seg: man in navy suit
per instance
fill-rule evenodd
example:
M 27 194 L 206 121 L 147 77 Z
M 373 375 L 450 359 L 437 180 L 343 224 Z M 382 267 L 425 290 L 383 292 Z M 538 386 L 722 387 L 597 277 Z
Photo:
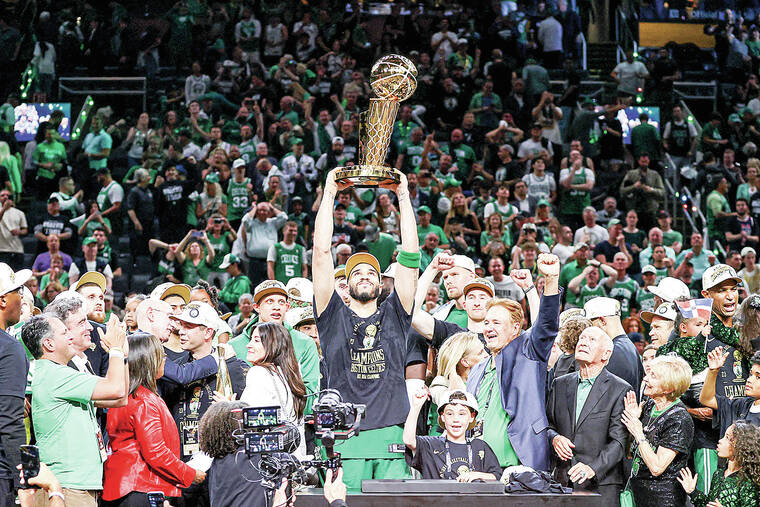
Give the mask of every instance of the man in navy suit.
M 546 435 L 548 424 L 545 409 L 546 375 L 548 358 L 558 330 L 560 296 L 559 285 L 560 260 L 554 254 L 541 254 L 537 262 L 539 273 L 545 277 L 546 283 L 536 324 L 530 330 L 522 331 L 523 315 L 522 307 L 516 302 L 506 299 L 494 299 L 489 302 L 484 324 L 484 336 L 492 356 L 475 366 L 469 375 L 467 390 L 475 395 L 481 408 L 476 429 L 481 430 L 482 437 L 494 450 L 502 467 L 520 464 L 539 470 L 549 470 L 549 446 Z M 536 289 L 530 286 L 527 291 Z

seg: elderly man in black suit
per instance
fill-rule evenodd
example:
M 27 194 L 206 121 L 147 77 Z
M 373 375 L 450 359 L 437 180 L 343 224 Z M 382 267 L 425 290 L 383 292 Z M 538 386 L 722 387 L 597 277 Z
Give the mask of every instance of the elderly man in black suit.
M 624 396 L 631 389 L 628 383 L 606 370 L 605 366 L 613 352 L 613 342 L 609 335 L 598 327 L 588 327 L 581 334 L 574 352 L 580 370 L 554 379 L 547 404 L 547 415 L 549 422 L 548 438 L 553 448 L 552 459 L 556 479 L 567 486 L 571 481 L 573 489 L 597 492 L 603 496 L 602 506 L 620 506 L 619 495 L 623 485 L 623 464 L 626 430 L 620 419 L 624 409 Z

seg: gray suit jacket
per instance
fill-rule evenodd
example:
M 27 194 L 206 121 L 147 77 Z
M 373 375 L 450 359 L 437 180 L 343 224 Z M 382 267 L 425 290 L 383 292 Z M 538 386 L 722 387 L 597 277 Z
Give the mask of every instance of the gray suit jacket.
M 556 479 L 563 484 L 568 484 L 567 471 L 578 462 L 588 465 L 594 470 L 595 476 L 590 483 L 585 480 L 585 487 L 577 488 L 594 490 L 597 485 L 623 485 L 623 471 L 622 466 L 626 440 L 628 433 L 621 420 L 624 407 L 624 396 L 631 388 L 628 383 L 609 372 L 605 367 L 596 379 L 576 423 L 576 398 L 579 379 L 579 373 L 575 372 L 556 378 L 552 386 L 547 403 L 547 415 L 549 422 L 547 437 L 550 446 L 553 439 L 559 434 L 571 440 L 575 446 L 573 450 L 573 458 L 569 461 L 560 460 L 552 449 L 551 457 Z

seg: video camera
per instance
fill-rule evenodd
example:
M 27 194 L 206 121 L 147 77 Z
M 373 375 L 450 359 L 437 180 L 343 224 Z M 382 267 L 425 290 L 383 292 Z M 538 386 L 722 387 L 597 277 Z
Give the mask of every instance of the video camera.
M 320 460 L 301 461 L 291 454 L 300 444 L 300 435 L 295 425 L 283 421 L 281 408 L 277 407 L 249 408 L 242 408 L 245 448 L 249 457 L 259 453 L 261 457 L 258 467 L 262 478 L 262 486 L 271 491 L 279 487 L 284 477 L 292 484 L 306 483 L 308 478 L 306 468 L 327 469 L 337 470 L 341 465 L 340 454 L 334 452 L 335 440 L 346 440 L 358 434 L 361 419 L 366 410 L 366 406 L 344 402 L 339 392 L 333 389 L 328 389 L 321 392 L 317 401 L 313 406 L 313 414 L 306 422 L 313 423 L 316 437 L 320 439 L 326 451 L 326 459 Z

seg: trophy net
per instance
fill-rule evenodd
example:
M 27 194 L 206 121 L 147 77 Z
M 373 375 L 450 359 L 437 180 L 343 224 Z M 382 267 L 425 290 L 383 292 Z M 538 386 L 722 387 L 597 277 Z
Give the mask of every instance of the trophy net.
M 360 114 L 359 137 L 359 165 L 368 165 L 383 166 L 385 161 L 393 129 L 394 122 L 399 108 L 399 101 L 382 99 L 372 98 L 368 110 Z

